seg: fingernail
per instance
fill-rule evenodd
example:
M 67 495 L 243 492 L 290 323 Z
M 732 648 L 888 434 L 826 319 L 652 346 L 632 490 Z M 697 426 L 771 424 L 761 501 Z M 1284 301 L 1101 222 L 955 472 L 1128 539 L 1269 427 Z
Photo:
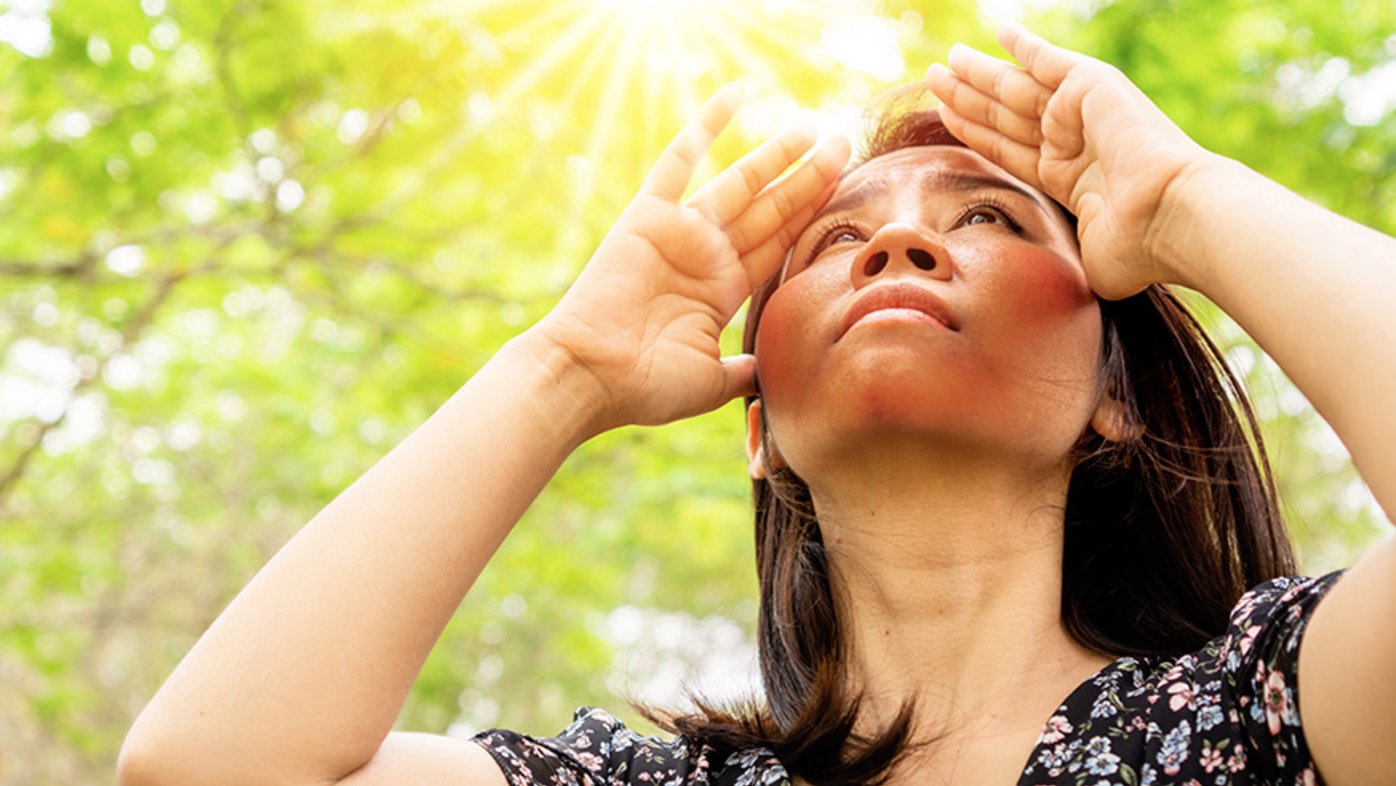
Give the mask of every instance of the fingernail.
M 950 70 L 944 65 L 939 63 L 932 63 L 927 69 L 925 76 L 926 80 L 931 80 L 933 77 L 938 76 L 943 77 L 951 74 Z

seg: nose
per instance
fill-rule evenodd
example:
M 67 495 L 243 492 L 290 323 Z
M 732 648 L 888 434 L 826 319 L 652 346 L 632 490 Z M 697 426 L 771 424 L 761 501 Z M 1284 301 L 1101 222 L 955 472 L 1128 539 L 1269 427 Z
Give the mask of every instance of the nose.
M 949 279 L 952 273 L 949 256 L 944 246 L 934 234 L 922 231 L 910 223 L 896 222 L 885 225 L 876 232 L 855 257 L 850 273 L 854 287 L 859 288 L 878 278 L 904 270 L 914 275 L 926 275 L 933 278 Z

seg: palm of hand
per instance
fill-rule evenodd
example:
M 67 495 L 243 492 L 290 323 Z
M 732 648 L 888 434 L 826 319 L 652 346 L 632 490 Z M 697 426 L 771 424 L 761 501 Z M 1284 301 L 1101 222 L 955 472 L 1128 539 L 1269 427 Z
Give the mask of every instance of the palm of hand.
M 931 88 L 945 103 L 940 112 L 950 131 L 982 155 L 1062 203 L 1077 216 L 1083 266 L 1092 290 L 1106 299 L 1119 299 L 1175 278 L 1149 247 L 1149 236 L 1168 194 L 1200 160 L 1204 152 L 1167 118 L 1126 76 L 1110 65 L 1052 45 L 1016 26 L 1005 26 L 999 40 L 1025 67 L 1017 68 L 966 47 L 951 49 L 952 71 L 934 65 L 928 75 Z
M 750 355 L 722 359 L 718 346 L 721 331 L 750 293 L 773 273 L 796 237 L 828 195 L 850 152 L 846 140 L 833 139 L 787 176 L 780 176 L 813 145 L 813 128 L 803 126 L 772 138 L 712 179 L 685 202 L 680 202 L 697 164 L 736 110 L 736 92 L 727 89 L 716 95 L 667 147 L 631 202 L 557 307 L 530 332 L 557 348 L 590 378 L 597 432 L 625 424 L 659 424 L 710 410 L 735 397 L 754 392 L 755 363 Z
M 1181 178 L 1195 160 L 1197 147 L 1118 70 L 1093 60 L 1075 66 L 1055 92 L 1042 119 L 1043 140 L 1038 175 L 1045 191 L 1068 207 L 1077 217 L 1083 267 L 1093 291 L 1109 300 L 1133 295 L 1152 283 L 1167 281 L 1171 276 L 1155 260 L 1149 248 L 1149 230 L 1159 215 L 1166 191 Z
M 662 423 L 701 412 L 701 403 L 720 397 L 726 385 L 718 338 L 748 293 L 746 272 L 728 238 L 692 208 L 641 196 L 624 212 L 550 319 L 575 337 L 569 345 L 579 361 L 605 383 L 613 400 L 648 403 L 628 410 L 625 420 L 645 425 Z

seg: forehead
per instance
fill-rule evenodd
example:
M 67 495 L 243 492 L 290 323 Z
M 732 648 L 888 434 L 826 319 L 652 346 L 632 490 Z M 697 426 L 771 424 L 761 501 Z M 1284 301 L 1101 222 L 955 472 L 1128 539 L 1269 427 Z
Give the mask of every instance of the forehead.
M 828 205 L 836 205 L 840 196 L 871 187 L 885 187 L 900 183 L 917 185 L 927 180 L 954 174 L 964 174 L 1000 180 L 1029 192 L 1045 205 L 1052 201 L 1043 194 L 968 148 L 946 145 L 909 147 L 879 156 L 846 173 L 841 180 Z

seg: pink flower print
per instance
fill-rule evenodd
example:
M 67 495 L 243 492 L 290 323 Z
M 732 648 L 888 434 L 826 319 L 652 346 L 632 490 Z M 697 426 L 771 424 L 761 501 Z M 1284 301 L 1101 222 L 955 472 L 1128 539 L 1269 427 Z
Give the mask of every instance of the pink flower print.
M 1304 786 L 1317 786 L 1317 778 L 1313 763 L 1309 764 L 1301 774 L 1301 778 L 1300 783 Z
M 1287 693 L 1285 689 L 1285 680 L 1284 673 L 1278 669 L 1270 672 L 1268 677 L 1265 681 L 1264 694 L 1265 712 L 1269 729 L 1272 734 L 1278 734 L 1282 726 L 1282 719 L 1288 709 Z
M 1275 604 L 1282 606 L 1295 599 L 1304 588 L 1304 582 L 1299 582 L 1289 587 L 1280 597 Z
M 1185 707 L 1191 710 L 1196 710 L 1196 685 L 1186 682 L 1176 682 L 1170 686 L 1168 692 L 1170 696 L 1169 705 L 1171 710 L 1176 712 Z
M 1229 772 L 1235 773 L 1244 771 L 1246 762 L 1245 752 L 1243 747 L 1240 743 L 1236 743 L 1233 754 L 1227 761 L 1227 768 Z
M 1210 774 L 1216 769 L 1223 766 L 1224 760 L 1221 752 L 1211 747 L 1210 742 L 1207 742 L 1201 757 L 1200 762 L 1205 771 Z
M 1042 743 L 1052 744 L 1064 739 L 1065 735 L 1073 731 L 1073 727 L 1065 717 L 1060 715 L 1053 715 L 1047 723 L 1047 728 L 1040 737 L 1039 741 Z

